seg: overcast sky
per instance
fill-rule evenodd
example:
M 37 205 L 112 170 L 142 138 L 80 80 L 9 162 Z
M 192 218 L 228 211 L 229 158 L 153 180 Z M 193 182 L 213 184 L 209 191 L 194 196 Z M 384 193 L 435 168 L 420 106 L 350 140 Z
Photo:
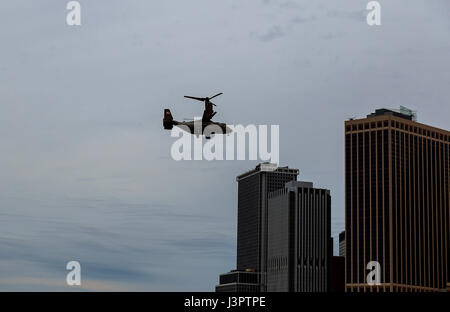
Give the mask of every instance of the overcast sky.
M 300 169 L 300 178 L 332 191 L 333 236 L 344 229 L 344 120 L 350 117 L 363 117 L 378 108 L 403 105 L 418 110 L 418 121 L 448 130 L 450 111 L 450 2 L 446 0 L 381 0 L 381 27 L 369 27 L 366 23 L 366 0 L 319 1 L 231 0 L 152 1 L 144 0 L 82 0 L 82 26 L 66 26 L 66 1 L 46 0 L 0 1 L 0 290 L 71 290 L 65 283 L 67 261 L 76 260 L 81 263 L 83 290 L 213 291 L 219 274 L 235 268 L 237 200 L 237 175 L 254 167 L 257 161 L 173 161 L 169 150 L 174 140 L 162 127 L 162 110 L 169 107 L 177 120 L 202 115 L 202 103 L 182 99 L 183 95 L 206 96 L 224 92 L 216 101 L 218 114 L 214 119 L 234 124 L 280 124 L 280 164 Z

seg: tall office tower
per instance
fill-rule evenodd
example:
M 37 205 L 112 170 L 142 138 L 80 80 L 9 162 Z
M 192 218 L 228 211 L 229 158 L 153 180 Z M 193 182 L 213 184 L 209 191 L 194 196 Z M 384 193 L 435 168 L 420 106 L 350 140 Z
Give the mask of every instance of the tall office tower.
M 268 256 L 267 279 L 267 291 L 298 292 L 328 292 L 331 288 L 330 280 L 331 276 L 330 265 L 333 251 L 331 233 L 331 198 L 329 190 L 313 188 L 313 184 L 309 182 L 300 182 L 294 181 L 286 184 L 285 188 L 273 192 L 269 195 L 268 206 Z
M 267 264 L 267 200 L 269 192 L 282 188 L 284 188 L 286 182 L 296 180 L 299 173 L 298 169 L 290 169 L 287 167 L 278 167 L 274 164 L 267 163 L 263 163 L 258 165 L 252 170 L 237 176 L 238 188 L 237 252 L 237 270 L 221 276 L 221 282 L 216 288 L 217 291 L 226 291 L 234 287 L 230 284 L 237 284 L 241 283 L 237 278 L 236 271 L 241 272 L 255 272 L 258 279 L 257 282 L 261 291 L 266 291 L 265 275 Z M 251 285 L 250 289 L 254 289 L 254 285 Z M 228 274 L 230 278 L 224 276 Z M 251 284 L 255 284 L 254 279 Z M 221 283 L 227 281 L 230 283 Z
M 341 257 L 345 257 L 345 231 L 343 231 L 339 233 L 339 256 Z
M 268 224 L 267 213 L 267 199 L 269 193 L 278 189 L 284 188 L 285 184 L 290 181 L 296 181 L 299 173 L 298 169 L 290 169 L 287 167 L 277 167 L 272 164 L 264 163 L 258 165 L 252 170 L 242 174 L 237 177 L 238 187 L 238 210 L 237 233 L 237 270 L 254 270 L 261 273 L 261 291 L 266 291 L 265 274 L 267 267 L 267 228 Z
M 415 115 L 403 107 L 398 111 L 381 109 L 363 119 L 345 121 L 346 231 L 346 291 L 436 291 L 450 285 L 449 193 L 449 158 L 450 132 L 415 122 Z M 381 284 L 377 286 L 370 286 L 367 282 L 367 264 L 372 261 L 377 261 L 380 265 Z

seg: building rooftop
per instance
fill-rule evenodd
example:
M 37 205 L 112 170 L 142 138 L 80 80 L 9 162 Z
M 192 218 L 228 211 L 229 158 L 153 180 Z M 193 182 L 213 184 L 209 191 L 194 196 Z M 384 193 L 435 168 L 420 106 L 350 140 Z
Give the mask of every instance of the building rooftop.
M 413 121 L 417 121 L 417 112 L 403 106 L 400 106 L 400 109 L 389 109 L 385 108 L 377 109 L 374 113 L 367 115 L 367 118 L 384 115 L 391 115 L 409 120 Z
M 384 127 L 408 131 L 418 135 L 421 135 L 446 142 L 450 142 L 450 131 L 417 122 L 417 113 L 404 107 L 401 107 L 400 110 L 388 109 L 384 108 L 378 109 L 373 113 L 364 118 L 360 119 L 351 118 L 345 121 L 345 129 L 346 133 L 354 131 L 371 131 L 371 129 L 376 129 Z
M 313 183 L 314 182 L 300 181 L 290 181 L 285 184 L 285 187 L 271 192 L 269 194 L 269 198 L 271 198 L 284 195 L 291 191 L 295 191 L 298 188 L 307 188 L 312 189 L 314 188 Z M 328 193 L 330 193 L 330 190 L 321 188 L 317 188 L 316 190 L 324 190 Z
M 280 167 L 279 168 L 277 164 L 266 162 L 258 164 L 255 168 L 255 169 L 250 170 L 238 176 L 237 176 L 236 180 L 238 181 L 243 178 L 245 178 L 253 174 L 260 172 L 274 172 L 279 173 L 294 174 L 298 175 L 300 170 L 296 169 L 290 169 L 288 166 Z
M 313 182 L 299 181 L 290 181 L 285 184 L 285 188 L 293 188 L 297 187 L 304 188 L 313 188 Z

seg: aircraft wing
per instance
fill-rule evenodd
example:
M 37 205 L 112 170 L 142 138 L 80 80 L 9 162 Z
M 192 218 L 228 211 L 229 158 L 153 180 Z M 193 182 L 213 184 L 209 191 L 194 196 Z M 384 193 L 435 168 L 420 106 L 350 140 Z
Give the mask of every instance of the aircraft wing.
M 192 99 L 200 101 L 205 101 L 205 98 L 201 98 L 189 96 L 183 96 L 186 98 Z

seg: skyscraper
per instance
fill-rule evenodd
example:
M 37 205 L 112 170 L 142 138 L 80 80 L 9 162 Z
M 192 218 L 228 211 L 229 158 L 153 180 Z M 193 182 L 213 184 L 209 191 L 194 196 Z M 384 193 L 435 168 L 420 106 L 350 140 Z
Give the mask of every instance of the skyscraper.
M 268 212 L 267 208 L 268 204 L 268 193 L 284 187 L 287 182 L 296 180 L 299 173 L 298 169 L 291 169 L 287 167 L 278 167 L 274 164 L 266 163 L 260 163 L 254 169 L 239 175 L 236 179 L 238 183 L 238 209 L 237 232 L 237 271 L 242 272 L 254 272 L 258 273 L 258 282 L 260 286 L 260 291 L 266 291 L 265 274 L 267 267 L 267 240 Z M 221 283 L 217 290 L 227 289 Z
M 286 184 L 285 188 L 270 193 L 268 204 L 268 255 L 267 278 L 267 291 L 300 292 L 326 292 L 331 289 L 330 276 L 330 267 L 332 255 L 331 220 L 331 198 L 329 190 L 313 188 L 312 182 L 300 182 L 294 181 Z
M 363 119 L 346 121 L 345 126 L 346 228 L 345 232 L 346 256 L 346 291 L 436 291 L 450 286 L 449 191 L 449 156 L 450 132 L 415 122 L 415 115 L 403 107 L 399 111 L 381 109 Z M 377 261 L 380 265 L 381 284 L 377 286 L 369 286 L 366 280 L 368 272 L 366 267 L 369 261 Z
M 287 167 L 280 167 L 274 170 L 275 167 L 270 164 L 263 163 L 256 166 L 256 168 L 237 177 L 238 187 L 238 207 L 237 242 L 237 270 L 244 270 L 249 269 L 258 272 L 265 273 L 267 269 L 267 254 L 268 198 L 269 193 L 278 189 L 284 188 L 286 182 L 292 181 L 296 181 L 299 173 L 298 169 L 291 169 Z M 266 291 L 266 286 L 264 273 L 261 276 L 261 291 Z

